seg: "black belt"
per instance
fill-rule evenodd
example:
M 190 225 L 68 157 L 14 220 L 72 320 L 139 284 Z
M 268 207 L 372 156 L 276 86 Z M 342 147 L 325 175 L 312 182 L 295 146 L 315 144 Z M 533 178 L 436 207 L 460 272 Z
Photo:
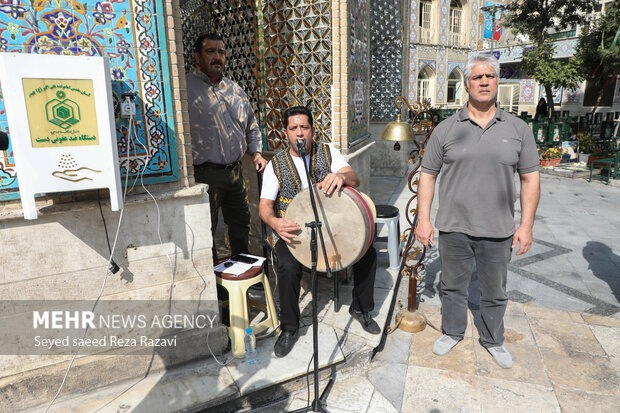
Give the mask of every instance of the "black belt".
M 240 161 L 237 161 L 232 163 L 226 164 L 220 164 L 208 162 L 206 162 L 193 166 L 196 168 L 220 169 L 233 169 L 240 165 Z

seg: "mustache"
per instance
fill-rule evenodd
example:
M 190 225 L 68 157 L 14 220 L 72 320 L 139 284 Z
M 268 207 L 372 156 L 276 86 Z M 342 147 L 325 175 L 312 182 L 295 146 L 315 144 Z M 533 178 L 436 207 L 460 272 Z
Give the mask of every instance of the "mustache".
M 218 64 L 223 65 L 223 62 L 218 60 L 215 60 L 210 63 L 212 65 Z

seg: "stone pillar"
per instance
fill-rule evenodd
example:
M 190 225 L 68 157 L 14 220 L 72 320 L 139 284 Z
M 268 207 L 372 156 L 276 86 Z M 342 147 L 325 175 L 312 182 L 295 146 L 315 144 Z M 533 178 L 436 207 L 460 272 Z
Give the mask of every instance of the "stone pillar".
M 332 141 L 337 148 L 348 150 L 347 136 L 349 119 L 348 107 L 349 103 L 348 84 L 348 25 L 347 0 L 336 0 L 332 2 L 332 44 L 333 62 L 332 85 Z

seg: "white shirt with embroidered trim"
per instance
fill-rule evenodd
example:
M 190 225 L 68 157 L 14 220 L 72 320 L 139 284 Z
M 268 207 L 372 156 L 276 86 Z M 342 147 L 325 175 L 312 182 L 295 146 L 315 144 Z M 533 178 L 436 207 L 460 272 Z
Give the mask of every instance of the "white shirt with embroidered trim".
M 273 168 L 272 161 L 270 161 L 263 173 L 263 180 L 260 198 L 263 198 L 275 201 L 279 192 L 279 184 Z M 330 144 L 328 144 L 332 160 L 331 165 L 331 173 L 335 173 L 343 168 L 351 166 L 347 162 L 342 154 Z M 308 188 L 308 182 L 301 157 L 291 156 L 294 164 L 301 179 L 302 185 L 302 190 Z M 309 164 L 310 159 L 310 155 L 306 155 L 305 157 L 306 164 Z

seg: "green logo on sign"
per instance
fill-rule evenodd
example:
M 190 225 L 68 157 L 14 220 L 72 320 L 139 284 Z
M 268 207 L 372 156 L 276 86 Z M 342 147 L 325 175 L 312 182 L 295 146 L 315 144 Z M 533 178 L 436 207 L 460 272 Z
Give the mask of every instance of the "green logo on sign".
M 46 115 L 48 121 L 66 130 L 67 129 L 80 121 L 80 114 L 79 107 L 77 103 L 67 98 L 63 100 L 53 99 L 46 104 Z M 61 99 L 65 97 L 65 92 L 60 91 L 55 95 Z

